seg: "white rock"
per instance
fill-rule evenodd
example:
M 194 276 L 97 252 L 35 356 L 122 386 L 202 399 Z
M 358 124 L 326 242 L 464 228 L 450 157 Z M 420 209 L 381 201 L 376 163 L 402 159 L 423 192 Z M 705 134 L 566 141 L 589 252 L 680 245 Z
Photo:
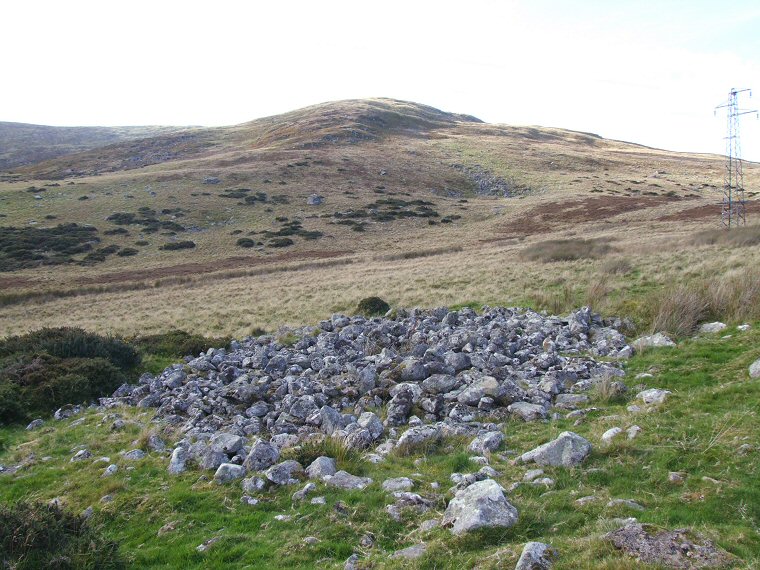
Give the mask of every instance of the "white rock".
M 219 466 L 214 475 L 214 481 L 218 484 L 224 484 L 237 479 L 243 478 L 246 474 L 246 470 L 244 466 L 228 463 L 224 463 Z
M 700 333 L 708 334 L 712 334 L 720 332 L 727 328 L 727 324 L 720 322 L 712 322 L 710 323 L 705 323 L 701 325 L 699 329 Z
M 650 404 L 660 405 L 664 403 L 672 392 L 665 390 L 655 388 L 651 388 L 643 391 L 636 396 L 641 399 L 645 404 Z
M 634 425 L 629 427 L 626 431 L 629 440 L 635 439 L 639 434 L 642 430 L 638 425 Z
M 645 348 L 673 347 L 677 345 L 668 337 L 664 333 L 659 332 L 653 335 L 640 337 L 631 344 L 635 350 L 640 351 Z
M 413 481 L 406 477 L 400 477 L 387 479 L 382 483 L 382 489 L 389 492 L 401 491 L 405 491 L 411 489 L 414 485 Z
M 601 437 L 602 442 L 608 445 L 611 444 L 613 439 L 624 431 L 619 427 L 613 427 L 605 432 Z
M 572 467 L 579 465 L 591 452 L 592 448 L 591 444 L 584 438 L 572 432 L 562 432 L 556 439 L 525 453 L 517 458 L 517 462 L 527 463 L 534 462 L 540 465 Z
M 749 366 L 749 374 L 751 378 L 760 378 L 760 359 L 759 359 Z

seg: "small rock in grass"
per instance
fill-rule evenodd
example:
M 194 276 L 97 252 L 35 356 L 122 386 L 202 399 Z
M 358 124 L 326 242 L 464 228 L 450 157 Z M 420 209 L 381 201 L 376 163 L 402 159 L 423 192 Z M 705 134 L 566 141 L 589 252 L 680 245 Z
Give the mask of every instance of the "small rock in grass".
M 419 558 L 425 554 L 427 550 L 427 546 L 423 543 L 414 545 L 395 552 L 391 555 L 390 559 L 406 559 L 411 560 Z
M 168 472 L 173 475 L 177 475 L 186 471 L 186 464 L 188 457 L 188 452 L 185 447 L 179 446 L 173 450 L 168 468 Z
M 344 565 L 344 570 L 359 570 L 358 562 L 359 560 L 359 554 L 353 553 L 346 561 Z
M 281 515 L 275 515 L 274 519 L 281 522 L 288 522 L 292 520 L 292 515 L 279 514 Z
M 291 497 L 292 501 L 301 501 L 305 499 L 309 493 L 313 492 L 318 487 L 312 482 L 306 484 L 303 488 L 295 492 Z
M 540 469 L 531 469 L 526 472 L 523 477 L 523 482 L 530 482 L 544 475 L 544 470 Z
M 220 540 L 220 537 L 214 537 L 205 541 L 200 545 L 196 547 L 196 551 L 201 552 L 205 552 L 209 550 L 214 544 Z
M 84 460 L 89 458 L 93 456 L 92 455 L 90 451 L 86 449 L 82 449 L 77 452 L 70 460 L 70 462 L 75 462 Z
M 524 463 L 534 462 L 541 465 L 572 467 L 579 465 L 591 453 L 592 447 L 590 443 L 584 438 L 575 433 L 566 431 L 561 433 L 556 439 L 551 441 L 521 455 L 516 461 Z
M 574 503 L 579 506 L 584 506 L 593 502 L 595 502 L 599 499 L 595 496 L 591 495 L 592 496 L 586 496 L 575 500 Z
M 622 428 L 618 427 L 613 427 L 605 432 L 601 437 L 602 442 L 608 445 L 610 445 L 615 437 L 623 432 Z
M 140 460 L 146 457 L 146 453 L 139 449 L 135 449 L 127 452 L 123 454 L 123 458 L 127 460 L 135 461 Z
M 642 391 L 636 396 L 641 399 L 645 404 L 649 404 L 660 405 L 664 403 L 667 399 L 671 393 L 671 391 L 654 388 Z
M 31 431 L 40 428 L 44 423 L 45 422 L 41 419 L 35 419 L 27 425 L 26 429 L 27 431 Z
M 319 543 L 320 542 L 318 538 L 312 536 L 308 536 L 303 539 L 303 542 L 308 545 L 314 545 Z
M 638 425 L 633 425 L 626 430 L 627 436 L 629 440 L 632 440 L 636 438 L 642 430 Z
M 347 490 L 358 489 L 360 490 L 365 488 L 373 482 L 371 478 L 358 477 L 350 474 L 344 471 L 338 471 L 333 475 L 324 477 L 323 480 L 327 485 Z
M 749 376 L 754 379 L 756 378 L 760 378 L 760 359 L 759 359 L 749 366 Z
M 382 484 L 382 489 L 389 492 L 399 491 L 403 491 L 411 489 L 414 485 L 413 481 L 406 477 L 399 477 L 395 478 L 386 479 Z
M 326 500 L 324 496 L 319 496 L 311 499 L 310 503 L 316 505 L 322 505 L 326 504 Z
M 175 530 L 179 524 L 179 521 L 171 521 L 162 526 L 158 531 L 157 534 L 159 537 L 169 533 Z
M 725 323 L 715 321 L 717 322 L 705 323 L 700 326 L 699 332 L 705 334 L 714 334 L 722 331 L 728 327 Z
M 114 464 L 110 464 L 104 471 L 102 475 L 102 477 L 108 477 L 114 475 L 118 470 L 118 466 Z
M 241 498 L 241 502 L 250 506 L 254 506 L 258 504 L 259 500 L 248 495 L 243 495 Z
M 611 499 L 607 504 L 607 508 L 614 508 L 619 506 L 623 506 L 635 510 L 644 511 L 645 507 L 639 504 L 634 501 L 627 499 Z
M 550 570 L 553 566 L 553 561 L 558 557 L 558 552 L 548 544 L 537 542 L 528 542 L 524 547 L 516 566 L 514 570 Z
M 422 522 L 419 527 L 418 530 L 423 533 L 428 532 L 441 525 L 437 519 L 429 519 Z

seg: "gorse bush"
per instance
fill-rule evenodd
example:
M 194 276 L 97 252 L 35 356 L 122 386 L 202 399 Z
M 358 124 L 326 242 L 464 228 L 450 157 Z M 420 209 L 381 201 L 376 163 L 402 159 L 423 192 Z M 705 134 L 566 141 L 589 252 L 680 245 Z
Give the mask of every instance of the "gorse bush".
M 38 355 L 20 355 L 7 357 L 0 372 L 0 423 L 9 423 L 26 421 L 34 417 L 47 415 L 57 408 L 69 403 L 86 403 L 100 396 L 110 394 L 127 379 L 123 372 L 106 359 L 100 358 L 60 358 L 46 354 Z
M 45 328 L 25 335 L 10 337 L 0 342 L 0 424 L 26 421 L 36 416 L 45 416 L 60 406 L 70 403 L 85 403 L 113 392 L 139 365 L 140 357 L 135 348 L 118 338 L 106 337 L 75 328 Z
M 212 338 L 179 330 L 173 330 L 166 333 L 135 337 L 130 342 L 134 346 L 145 353 L 169 357 L 179 358 L 189 355 L 196 355 L 209 349 L 226 346 L 230 342 L 230 338 Z
M 10 337 L 0 342 L 0 359 L 7 356 L 20 353 L 27 354 L 44 353 L 61 358 L 103 358 L 109 361 L 115 366 L 125 371 L 133 368 L 140 363 L 140 357 L 136 350 L 124 341 L 114 337 L 106 337 L 77 328 L 71 327 L 45 328 L 24 335 Z
M 362 299 L 357 305 L 357 312 L 366 316 L 374 316 L 383 315 L 390 310 L 390 305 L 381 298 L 374 296 Z
M 17 570 L 64 569 L 91 570 L 113 570 L 126 568 L 126 563 L 120 554 L 118 544 L 104 538 L 96 527 L 83 517 L 72 514 L 55 506 L 36 503 L 19 502 L 12 505 L 0 505 L 0 567 Z

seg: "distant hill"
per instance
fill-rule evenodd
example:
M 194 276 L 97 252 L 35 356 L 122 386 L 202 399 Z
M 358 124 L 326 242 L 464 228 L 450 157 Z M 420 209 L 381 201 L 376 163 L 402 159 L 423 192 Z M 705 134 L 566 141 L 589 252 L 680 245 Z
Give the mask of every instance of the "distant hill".
M 35 163 L 65 155 L 88 150 L 124 141 L 145 138 L 185 130 L 181 127 L 152 126 L 103 127 L 59 127 L 10 122 L 0 122 L 0 171 Z

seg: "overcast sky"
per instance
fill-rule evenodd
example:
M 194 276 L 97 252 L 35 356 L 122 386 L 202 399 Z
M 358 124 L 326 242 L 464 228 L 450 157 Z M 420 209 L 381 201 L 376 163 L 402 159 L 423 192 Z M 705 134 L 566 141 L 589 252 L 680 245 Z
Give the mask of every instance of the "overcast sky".
M 233 124 L 329 100 L 381 96 L 410 100 L 477 116 L 489 122 L 564 127 L 668 149 L 724 153 L 725 115 L 713 115 L 713 107 L 725 100 L 730 87 L 755 87 L 756 97 L 743 99 L 745 108 L 760 108 L 760 2 L 754 1 L 491 1 L 285 1 L 153 1 L 5 0 L 0 4 L 2 71 L 0 120 L 56 125 Z M 760 162 L 760 121 L 748 114 L 742 121 L 743 157 Z

